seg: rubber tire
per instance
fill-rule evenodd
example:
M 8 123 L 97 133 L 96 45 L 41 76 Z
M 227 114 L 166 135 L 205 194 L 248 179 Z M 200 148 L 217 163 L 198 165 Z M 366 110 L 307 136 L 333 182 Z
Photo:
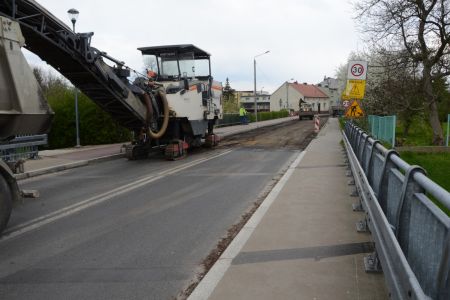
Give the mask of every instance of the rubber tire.
M 0 172 L 0 233 L 5 229 L 10 217 L 11 212 L 12 208 L 12 200 L 13 198 L 11 190 L 6 180 Z

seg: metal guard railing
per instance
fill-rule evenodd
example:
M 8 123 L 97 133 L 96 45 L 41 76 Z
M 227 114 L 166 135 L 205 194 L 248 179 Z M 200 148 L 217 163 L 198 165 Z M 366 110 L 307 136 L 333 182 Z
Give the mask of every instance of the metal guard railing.
M 450 210 L 450 193 L 438 185 L 427 177 L 424 169 L 418 166 L 412 166 L 402 160 L 395 150 L 388 150 L 362 130 L 348 121 L 345 126 L 345 131 L 344 139 L 351 168 L 359 195 L 362 207 L 366 213 L 365 222 L 373 236 L 376 252 L 370 256 L 382 266 L 391 299 L 450 299 L 450 218 L 431 201 L 430 196 Z
M 38 146 L 43 145 L 47 145 L 48 141 L 47 134 L 40 135 L 36 135 L 26 136 L 28 135 L 21 136 L 17 136 L 13 139 L 7 142 L 0 143 L 0 159 L 6 162 L 16 162 L 21 160 L 25 160 L 31 158 L 36 158 L 38 154 Z

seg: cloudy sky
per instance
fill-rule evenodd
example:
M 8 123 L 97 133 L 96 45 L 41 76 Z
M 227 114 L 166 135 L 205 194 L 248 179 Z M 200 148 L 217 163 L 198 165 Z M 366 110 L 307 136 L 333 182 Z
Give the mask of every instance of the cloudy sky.
M 70 24 L 67 14 L 68 9 L 75 8 L 81 12 L 76 27 L 79 32 L 95 32 L 91 45 L 126 63 L 136 70 L 143 70 L 143 61 L 137 47 L 176 44 L 194 44 L 212 54 L 212 68 L 215 79 L 225 82 L 227 76 L 233 88 L 243 90 L 253 90 L 253 57 L 270 49 L 270 53 L 257 58 L 257 89 L 272 92 L 285 81 L 293 78 L 299 82 L 318 83 L 326 76 L 333 76 L 337 67 L 345 62 L 350 52 L 355 51 L 360 43 L 355 22 L 352 18 L 352 7 L 348 0 L 161 0 L 130 0 L 126 1 L 108 0 L 38 0 L 38 2 L 66 23 Z M 33 64 L 37 64 L 37 59 L 28 54 L 26 55 Z

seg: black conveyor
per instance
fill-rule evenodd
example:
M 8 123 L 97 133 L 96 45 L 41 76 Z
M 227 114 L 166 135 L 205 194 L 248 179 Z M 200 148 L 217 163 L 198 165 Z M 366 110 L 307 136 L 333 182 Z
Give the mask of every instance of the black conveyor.
M 130 90 L 127 85 L 127 79 L 116 75 L 119 70 L 108 65 L 104 62 L 100 51 L 90 46 L 92 33 L 74 34 L 70 28 L 35 1 L 31 0 L 0 0 L 0 14 L 15 20 L 19 22 L 26 41 L 26 48 L 37 55 L 57 70 L 70 81 L 93 101 L 112 116 L 121 125 L 134 130 L 141 128 L 145 122 L 146 112 L 144 104 Z M 11 9 L 14 1 L 16 5 L 16 10 Z

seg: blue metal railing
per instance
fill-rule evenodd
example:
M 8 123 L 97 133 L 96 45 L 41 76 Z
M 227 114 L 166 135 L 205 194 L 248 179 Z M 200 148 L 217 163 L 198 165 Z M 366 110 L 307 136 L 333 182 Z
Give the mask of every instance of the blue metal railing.
M 11 163 L 17 162 L 21 160 L 32 159 L 37 158 L 39 145 L 47 145 L 48 143 L 47 134 L 41 135 L 33 135 L 29 136 L 27 135 L 21 136 L 17 136 L 13 139 L 6 142 L 0 143 L 0 159 L 6 162 Z
M 401 159 L 397 152 L 384 148 L 381 144 L 355 125 L 347 122 L 345 128 L 344 140 L 352 171 L 360 197 L 361 204 L 366 212 L 365 222 L 370 230 L 374 239 L 376 251 L 372 256 L 378 258 L 383 270 L 392 299 L 450 299 L 450 218 L 432 201 L 437 201 L 443 206 L 450 210 L 450 193 L 428 178 L 424 169 L 418 166 L 412 166 Z

